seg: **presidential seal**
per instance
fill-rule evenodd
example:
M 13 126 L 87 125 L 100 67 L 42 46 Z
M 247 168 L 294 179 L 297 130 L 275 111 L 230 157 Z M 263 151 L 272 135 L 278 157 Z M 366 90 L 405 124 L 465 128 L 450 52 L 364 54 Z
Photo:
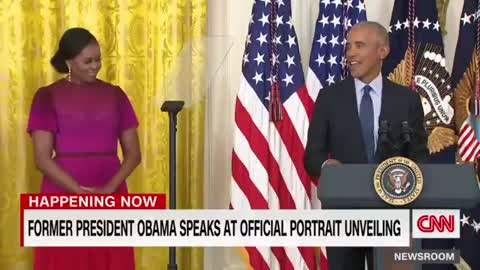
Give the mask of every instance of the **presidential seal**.
M 374 187 L 380 198 L 389 204 L 399 206 L 408 204 L 415 200 L 420 194 L 423 188 L 423 175 L 418 165 L 410 159 L 403 157 L 392 157 L 380 163 L 375 172 L 374 177 Z

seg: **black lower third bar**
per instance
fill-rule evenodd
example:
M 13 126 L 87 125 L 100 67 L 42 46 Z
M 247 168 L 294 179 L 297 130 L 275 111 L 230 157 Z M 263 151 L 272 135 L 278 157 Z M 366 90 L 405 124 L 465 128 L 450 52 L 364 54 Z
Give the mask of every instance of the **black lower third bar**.
M 393 260 L 395 263 L 410 262 L 424 263 L 433 264 L 455 264 L 459 263 L 460 259 L 460 250 L 424 250 L 416 252 L 403 251 L 393 252 Z

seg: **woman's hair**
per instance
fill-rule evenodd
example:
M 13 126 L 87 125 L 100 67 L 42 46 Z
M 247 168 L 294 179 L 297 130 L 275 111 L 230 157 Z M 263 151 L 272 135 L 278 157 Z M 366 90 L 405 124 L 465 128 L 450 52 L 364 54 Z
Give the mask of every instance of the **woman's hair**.
M 79 54 L 87 45 L 93 41 L 97 41 L 94 35 L 87 30 L 83 28 L 70 28 L 64 33 L 59 42 L 58 49 L 54 56 L 51 58 L 50 62 L 55 69 L 60 73 L 68 73 L 68 67 L 66 63 L 66 60 L 73 58 Z

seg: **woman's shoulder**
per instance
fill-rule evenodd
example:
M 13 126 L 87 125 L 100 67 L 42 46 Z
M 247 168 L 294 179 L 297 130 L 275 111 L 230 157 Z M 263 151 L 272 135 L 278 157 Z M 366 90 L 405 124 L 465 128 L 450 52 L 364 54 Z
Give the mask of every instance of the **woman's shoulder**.
M 40 90 L 46 91 L 43 89 L 54 89 L 62 86 L 63 84 L 64 79 L 60 79 L 58 80 L 53 82 L 49 84 L 41 86 L 39 89 Z
M 56 81 L 44 86 L 40 87 L 36 92 L 49 95 L 60 92 L 64 92 L 70 90 L 74 91 L 77 90 L 85 90 L 89 89 L 97 91 L 99 90 L 104 93 L 110 93 L 116 95 L 121 94 L 119 95 L 125 94 L 123 90 L 120 86 L 98 79 L 94 82 L 87 85 L 76 85 L 67 81 L 66 79 L 60 79 Z M 86 92 L 92 92 L 88 91 Z
M 98 80 L 94 83 L 98 86 L 96 87 L 107 89 L 114 91 L 123 91 L 120 86 L 104 81 L 100 79 L 96 79 Z
M 127 98 L 127 95 L 125 91 L 118 85 L 113 84 L 108 82 L 102 81 L 104 80 L 97 79 L 96 84 L 103 93 L 109 93 L 107 94 L 113 96 L 116 98 L 120 100 L 123 100 Z
M 57 91 L 66 89 L 70 88 L 69 83 L 65 78 L 63 78 L 58 80 L 57 80 L 47 85 L 42 86 L 36 91 L 39 92 L 45 92 L 52 93 Z
M 63 79 L 61 79 L 46 85 L 40 86 L 36 92 L 36 95 L 49 95 L 55 90 L 63 87 Z

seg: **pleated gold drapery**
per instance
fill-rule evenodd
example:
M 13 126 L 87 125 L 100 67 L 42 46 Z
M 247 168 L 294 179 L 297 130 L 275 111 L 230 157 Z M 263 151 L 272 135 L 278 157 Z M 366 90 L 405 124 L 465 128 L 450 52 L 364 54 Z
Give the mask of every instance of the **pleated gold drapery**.
M 29 108 L 34 93 L 41 86 L 49 84 L 59 78 L 48 62 L 55 51 L 61 34 L 68 28 L 80 26 L 89 29 L 98 39 L 101 46 L 103 66 L 98 78 L 121 86 L 129 95 L 140 121 L 139 133 L 143 160 L 141 165 L 128 180 L 131 192 L 168 192 L 168 117 L 160 111 L 160 106 L 165 99 L 178 98 L 186 100 L 186 109 L 179 114 L 178 136 L 177 189 L 177 204 L 179 208 L 202 208 L 203 181 L 204 121 L 205 101 L 204 97 L 206 14 L 207 0 L 154 0 L 150 1 L 100 0 L 0 0 L 0 254 L 0 269 L 31 269 L 32 255 L 31 248 L 19 248 L 19 194 L 25 192 L 38 192 L 40 175 L 33 162 L 31 142 L 25 131 Z M 168 250 L 164 248 L 136 248 L 136 270 L 165 268 L 168 261 Z M 178 249 L 177 260 L 180 269 L 203 269 L 203 256 L 201 248 L 188 249 Z

